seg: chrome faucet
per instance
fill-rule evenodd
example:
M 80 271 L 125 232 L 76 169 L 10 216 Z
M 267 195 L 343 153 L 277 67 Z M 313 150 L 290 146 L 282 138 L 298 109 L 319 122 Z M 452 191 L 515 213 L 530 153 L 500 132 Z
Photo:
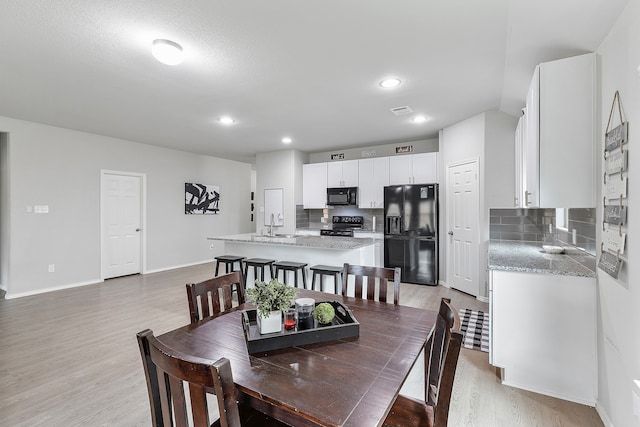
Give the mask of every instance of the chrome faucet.
M 272 213 L 271 213 L 270 222 L 269 236 L 272 237 L 273 237 L 274 218 L 274 214 Z

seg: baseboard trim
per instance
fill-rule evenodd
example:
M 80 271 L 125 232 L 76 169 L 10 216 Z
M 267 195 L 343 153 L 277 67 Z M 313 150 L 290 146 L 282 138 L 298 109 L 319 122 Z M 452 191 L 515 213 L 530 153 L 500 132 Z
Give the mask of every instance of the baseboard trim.
M 56 291 L 73 288 L 96 284 L 104 282 L 98 278 L 93 280 L 85 281 L 45 288 L 40 289 L 32 291 L 13 293 L 6 292 L 5 299 L 13 299 L 35 295 Z
M 188 267 L 209 263 L 212 263 L 216 260 L 212 258 L 213 259 L 199 261 L 191 263 L 160 268 L 161 269 L 147 270 L 142 273 L 143 274 L 150 274 L 162 272 L 170 270 Z
M 438 281 L 439 285 L 441 285 L 447 288 L 451 288 L 450 287 L 444 280 L 440 280 Z
M 477 296 L 476 298 L 477 300 L 485 303 L 489 303 L 489 298 L 484 296 Z
M 615 427 L 613 423 L 610 419 L 607 413 L 602 406 L 599 401 L 596 401 L 596 405 L 595 407 L 596 411 L 598 414 L 605 427 Z

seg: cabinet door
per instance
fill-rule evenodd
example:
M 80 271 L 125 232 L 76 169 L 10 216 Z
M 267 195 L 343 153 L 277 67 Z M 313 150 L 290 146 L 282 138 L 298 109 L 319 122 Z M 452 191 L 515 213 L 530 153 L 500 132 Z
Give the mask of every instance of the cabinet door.
M 358 167 L 359 180 L 358 193 L 358 208 L 371 208 L 373 204 L 373 198 L 374 186 L 372 181 L 374 174 L 374 159 L 360 159 Z
M 342 178 L 343 186 L 348 187 L 358 187 L 359 183 L 358 174 L 358 160 L 348 160 L 346 161 L 342 161 Z
M 595 194 L 595 170 L 596 140 L 594 127 L 596 123 L 595 90 L 596 73 L 595 54 L 588 54 L 540 64 L 539 89 L 539 207 L 588 207 L 596 205 Z
M 522 204 L 524 199 L 523 194 L 523 186 L 522 188 L 523 179 L 522 175 L 523 169 L 523 138 L 525 117 L 521 116 L 518 121 L 515 133 L 514 144 L 515 142 L 515 157 L 514 162 L 515 166 L 514 207 L 524 207 Z
M 343 187 L 342 162 L 330 162 L 326 164 L 327 166 L 327 186 L 330 188 Z
M 384 187 L 389 185 L 389 157 L 379 157 L 381 158 L 362 159 L 358 161 L 358 204 L 359 208 L 382 208 L 384 203 Z
M 409 155 L 403 155 L 399 156 L 393 156 L 389 158 L 389 185 L 402 185 L 411 183 L 412 160 Z
M 416 154 L 411 156 L 412 164 L 412 184 L 421 184 L 436 183 L 438 182 L 437 167 L 437 153 L 423 153 L 421 154 Z
M 373 186 L 372 199 L 372 208 L 384 208 L 384 187 L 390 185 L 389 180 L 389 157 L 373 158 L 373 176 L 371 180 Z
M 306 209 L 311 209 L 326 208 L 327 172 L 327 163 L 315 163 L 313 164 L 307 164 L 303 165 L 303 207 Z
M 528 207 L 539 207 L 539 124 L 540 120 L 539 93 L 540 88 L 539 75 L 539 67 L 536 67 L 534 74 L 526 99 L 525 133 L 523 140 L 523 151 L 524 155 L 523 168 L 523 191 L 524 199 L 521 206 Z

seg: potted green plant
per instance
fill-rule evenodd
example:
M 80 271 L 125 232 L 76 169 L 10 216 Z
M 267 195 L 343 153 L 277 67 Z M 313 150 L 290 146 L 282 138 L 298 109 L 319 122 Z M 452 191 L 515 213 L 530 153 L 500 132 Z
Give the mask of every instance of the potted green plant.
M 286 285 L 273 278 L 269 283 L 258 281 L 255 282 L 255 287 L 247 289 L 247 296 L 257 305 L 257 320 L 261 334 L 271 333 L 281 331 L 282 325 L 282 311 L 288 309 L 293 303 L 297 294 L 297 289 Z

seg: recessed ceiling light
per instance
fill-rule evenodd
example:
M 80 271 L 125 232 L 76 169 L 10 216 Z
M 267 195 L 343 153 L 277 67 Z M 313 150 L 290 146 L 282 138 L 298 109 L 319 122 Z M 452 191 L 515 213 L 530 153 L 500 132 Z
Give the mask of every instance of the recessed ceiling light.
M 157 39 L 153 41 L 152 52 L 155 58 L 159 61 L 167 65 L 176 65 L 182 62 L 183 58 L 183 51 L 182 47 L 178 44 L 172 41 L 164 39 Z
M 394 88 L 400 85 L 401 84 L 401 80 L 397 78 L 389 78 L 382 80 L 379 84 L 381 87 L 386 88 Z
M 292 138 L 288 137 L 284 137 L 283 139 L 282 137 L 282 141 L 284 144 L 288 144 L 292 142 Z
M 417 115 L 419 116 L 415 116 L 410 120 L 414 123 L 423 123 L 427 121 L 428 119 L 428 117 L 423 115 Z
M 235 120 L 232 118 L 228 116 L 222 116 L 224 117 L 220 117 L 218 120 L 221 124 L 228 125 L 235 123 Z

